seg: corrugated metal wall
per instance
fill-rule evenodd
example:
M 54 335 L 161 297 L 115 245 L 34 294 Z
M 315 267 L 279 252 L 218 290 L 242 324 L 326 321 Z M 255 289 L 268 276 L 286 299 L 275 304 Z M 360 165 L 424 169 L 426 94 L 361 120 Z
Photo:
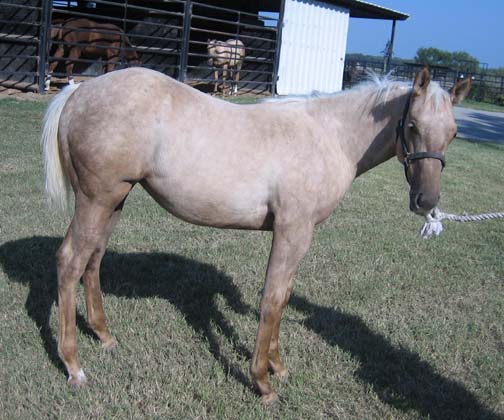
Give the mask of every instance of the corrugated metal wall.
M 340 7 L 316 1 L 306 0 L 285 0 L 284 22 L 278 74 L 277 92 L 282 95 L 291 94 L 308 94 L 315 90 L 323 92 L 334 92 L 342 89 L 342 85 L 349 19 L 349 10 Z

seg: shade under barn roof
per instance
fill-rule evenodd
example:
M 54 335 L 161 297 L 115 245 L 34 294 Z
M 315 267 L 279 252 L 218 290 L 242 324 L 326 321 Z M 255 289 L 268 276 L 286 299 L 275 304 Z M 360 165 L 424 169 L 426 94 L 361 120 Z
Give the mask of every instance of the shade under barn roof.
M 394 20 L 401 20 L 403 21 L 408 19 L 409 15 L 404 13 L 368 2 L 356 0 L 332 0 L 327 2 L 333 4 L 349 9 L 350 17 L 359 18 L 377 19 Z

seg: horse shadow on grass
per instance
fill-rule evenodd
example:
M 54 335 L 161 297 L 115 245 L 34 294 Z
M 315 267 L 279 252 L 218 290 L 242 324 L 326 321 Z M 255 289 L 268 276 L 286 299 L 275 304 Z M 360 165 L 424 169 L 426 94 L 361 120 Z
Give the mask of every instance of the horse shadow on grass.
M 205 339 L 213 356 L 221 364 L 222 368 L 245 386 L 252 387 L 251 381 L 241 368 L 228 360 L 222 353 L 218 337 L 214 332 L 216 327 L 224 335 L 237 354 L 246 359 L 251 359 L 251 352 L 241 344 L 235 330 L 217 306 L 216 297 L 221 295 L 229 307 L 238 314 L 248 314 L 250 310 L 230 277 L 210 265 L 172 254 L 158 253 L 135 253 L 123 254 L 111 251 L 106 253 L 101 266 L 101 284 L 103 293 L 128 298 L 160 297 L 167 300 L 177 308 L 197 334 Z M 33 237 L 5 243 L 0 248 L 0 263 L 11 281 L 20 282 L 29 286 L 29 291 L 25 306 L 28 315 L 35 323 L 38 329 L 46 351 L 52 363 L 64 373 L 64 367 L 58 356 L 56 334 L 50 327 L 51 308 L 57 302 L 57 290 L 55 254 L 63 238 L 43 237 Z M 87 324 L 84 315 L 77 313 L 77 324 L 81 331 L 96 338 Z
M 373 390 L 384 403 L 406 413 L 415 411 L 423 417 L 434 420 L 491 419 L 503 419 L 481 404 L 473 394 L 460 383 L 444 377 L 438 373 L 417 354 L 407 349 L 392 345 L 385 337 L 371 330 L 358 316 L 342 312 L 334 308 L 317 305 L 298 295 L 293 295 L 288 304 L 307 316 L 301 324 L 323 338 L 328 344 L 338 347 L 348 353 L 359 362 L 360 366 L 354 375 L 361 381 L 370 384 Z
M 406 413 L 417 412 L 423 417 L 435 420 L 448 419 L 502 419 L 482 405 L 474 395 L 457 382 L 443 377 L 412 351 L 392 345 L 385 337 L 373 331 L 357 316 L 312 303 L 295 293 L 288 304 L 305 315 L 303 325 L 323 338 L 328 344 L 338 347 L 347 352 L 361 364 L 355 375 L 357 379 L 372 386 L 374 391 L 384 403 Z M 167 300 L 178 309 L 192 328 L 207 341 L 212 355 L 231 376 L 247 387 L 252 388 L 248 375 L 223 355 L 214 328 L 214 324 L 231 344 L 235 352 L 243 358 L 250 358 L 252 353 L 239 342 L 238 334 L 217 306 L 215 299 L 220 294 L 232 310 L 240 314 L 258 316 L 257 312 L 244 303 L 241 294 L 229 276 L 210 265 L 173 254 L 155 253 L 138 253 L 122 254 L 109 251 L 104 258 L 101 271 L 103 293 L 129 298 L 161 297 Z M 10 280 L 28 285 L 29 291 L 25 306 L 27 313 L 38 327 L 46 351 L 52 363 L 64 372 L 64 368 L 58 357 L 55 333 L 50 327 L 50 314 L 57 295 L 56 284 L 55 253 L 63 239 L 48 237 L 33 237 L 5 243 L 0 248 L 0 263 Z M 77 322 L 81 330 L 92 335 L 83 316 L 78 314 Z

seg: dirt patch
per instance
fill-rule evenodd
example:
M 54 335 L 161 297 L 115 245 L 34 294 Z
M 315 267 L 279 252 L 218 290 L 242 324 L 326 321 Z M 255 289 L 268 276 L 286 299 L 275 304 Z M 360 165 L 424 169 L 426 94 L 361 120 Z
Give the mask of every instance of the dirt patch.
M 67 79 L 52 78 L 50 90 L 42 94 L 37 93 L 26 89 L 17 89 L 0 85 L 0 99 L 5 98 L 11 98 L 20 100 L 35 101 L 48 101 L 56 94 L 68 84 Z M 269 92 L 263 90 L 245 89 L 238 90 L 238 96 L 231 96 L 225 97 L 233 102 L 240 103 L 255 103 L 260 99 L 269 96 Z M 213 84 L 187 81 L 187 84 L 205 93 L 213 94 Z M 89 77 L 76 77 L 74 82 L 78 83 L 83 82 L 89 79 Z M 217 96 L 222 97 L 222 93 L 220 91 Z
M 5 98 L 11 98 L 20 100 L 37 101 L 44 101 L 51 97 L 51 94 L 45 95 L 41 95 L 34 92 L 15 89 L 2 87 L 0 85 L 0 99 Z
M 40 94 L 26 88 L 21 87 L 19 89 L 8 86 L 4 86 L 0 85 L 0 99 L 5 98 L 11 98 L 20 100 L 37 101 L 46 101 L 53 97 L 57 93 L 68 84 L 67 78 L 59 78 L 53 77 L 51 84 L 50 90 L 44 93 L 45 94 Z M 75 80 L 78 83 L 86 80 L 89 78 L 83 77 L 76 77 Z

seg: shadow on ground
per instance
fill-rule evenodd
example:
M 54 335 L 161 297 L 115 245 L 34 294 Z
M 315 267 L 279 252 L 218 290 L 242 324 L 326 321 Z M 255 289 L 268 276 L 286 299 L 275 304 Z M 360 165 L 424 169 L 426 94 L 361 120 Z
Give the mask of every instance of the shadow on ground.
M 121 254 L 108 251 L 103 260 L 101 269 L 102 289 L 104 293 L 122 297 L 132 298 L 157 297 L 166 299 L 180 311 L 189 325 L 208 342 L 211 353 L 221 364 L 225 372 L 229 372 L 235 379 L 247 386 L 252 386 L 248 376 L 226 359 L 221 352 L 218 339 L 214 333 L 215 325 L 233 346 L 234 350 L 243 357 L 250 359 L 251 353 L 241 345 L 233 328 L 217 307 L 216 296 L 221 295 L 232 310 L 240 314 L 249 313 L 249 307 L 244 303 L 240 292 L 233 283 L 231 278 L 212 266 L 172 254 L 152 253 L 139 253 Z M 56 331 L 51 330 L 49 321 L 52 306 L 56 303 L 57 295 L 55 260 L 55 253 L 62 242 L 62 238 L 35 237 L 6 243 L 0 247 L 0 263 L 10 280 L 29 285 L 29 292 L 25 306 L 27 312 L 38 328 L 46 351 L 52 363 L 64 372 L 66 372 L 57 354 Z M 87 334 L 94 336 L 83 315 L 78 314 L 77 319 L 78 327 Z
M 374 332 L 357 316 L 315 304 L 300 296 L 294 295 L 289 304 L 307 317 L 302 324 L 319 335 L 331 345 L 341 348 L 359 361 L 361 367 L 355 374 L 359 380 L 370 384 L 382 401 L 404 412 L 417 411 L 420 415 L 433 419 L 498 419 L 499 417 L 479 403 L 475 396 L 461 384 L 440 375 L 414 352 L 394 346 L 383 336 Z M 231 309 L 240 314 L 258 314 L 244 303 L 240 293 L 231 278 L 211 265 L 172 254 L 152 253 L 123 254 L 108 252 L 102 263 L 102 286 L 104 293 L 127 298 L 159 297 L 166 299 L 178 308 L 193 329 L 207 339 L 211 353 L 226 371 L 242 384 L 251 387 L 249 376 L 223 356 L 212 325 L 216 325 L 231 344 L 236 352 L 244 358 L 250 358 L 250 351 L 240 344 L 237 333 L 218 308 L 215 302 L 216 295 L 222 295 Z M 0 248 L 0 263 L 10 280 L 28 285 L 29 291 L 25 306 L 27 313 L 39 329 L 48 356 L 57 367 L 64 370 L 58 357 L 54 331 L 50 329 L 49 317 L 56 298 L 56 277 L 54 263 L 54 255 L 62 239 L 49 237 L 33 237 L 5 243 Z M 83 316 L 78 315 L 79 327 L 90 334 Z
M 456 118 L 458 129 L 458 137 L 486 142 L 492 142 L 500 144 L 504 144 L 504 116 L 498 113 L 490 113 L 468 110 L 464 112 L 464 118 Z
M 329 344 L 340 348 L 359 361 L 360 367 L 354 374 L 360 381 L 370 384 L 375 392 L 383 402 L 405 412 L 415 411 L 427 418 L 435 420 L 460 419 L 497 419 L 501 418 L 485 407 L 461 383 L 445 378 L 434 370 L 431 366 L 412 351 L 392 345 L 385 337 L 372 331 L 358 316 L 345 313 L 333 308 L 320 306 L 310 302 L 304 297 L 293 295 L 288 304 L 307 316 L 302 325 L 318 334 Z

